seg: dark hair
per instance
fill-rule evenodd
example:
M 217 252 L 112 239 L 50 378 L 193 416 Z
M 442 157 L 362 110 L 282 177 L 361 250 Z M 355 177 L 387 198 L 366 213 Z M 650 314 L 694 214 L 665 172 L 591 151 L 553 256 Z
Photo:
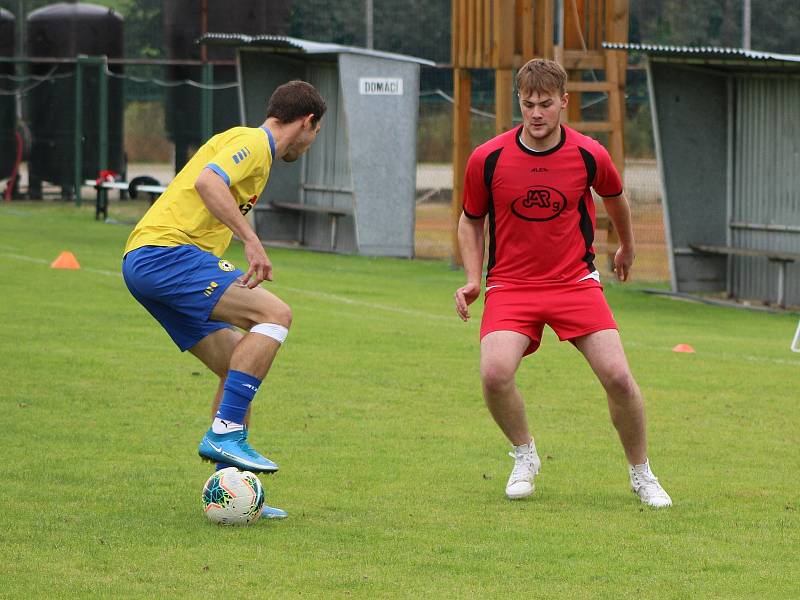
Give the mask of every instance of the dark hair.
M 566 88 L 567 75 L 564 69 L 556 62 L 546 59 L 531 59 L 517 73 L 516 81 L 518 92 L 525 94 L 536 92 L 540 94 L 551 92 L 558 92 L 560 96 L 564 95 Z
M 324 100 L 316 89 L 309 83 L 299 80 L 293 80 L 280 86 L 274 91 L 269 100 L 267 110 L 267 118 L 274 117 L 282 123 L 290 123 L 309 114 L 315 115 L 312 121 L 314 125 L 322 118 L 327 108 Z

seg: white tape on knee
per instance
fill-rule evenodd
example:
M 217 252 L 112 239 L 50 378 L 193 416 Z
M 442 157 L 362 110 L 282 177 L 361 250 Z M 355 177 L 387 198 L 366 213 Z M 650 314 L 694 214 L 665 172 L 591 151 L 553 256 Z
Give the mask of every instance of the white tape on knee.
M 251 333 L 257 333 L 273 339 L 282 344 L 288 336 L 288 329 L 282 325 L 270 323 L 263 323 L 253 326 L 250 330 Z

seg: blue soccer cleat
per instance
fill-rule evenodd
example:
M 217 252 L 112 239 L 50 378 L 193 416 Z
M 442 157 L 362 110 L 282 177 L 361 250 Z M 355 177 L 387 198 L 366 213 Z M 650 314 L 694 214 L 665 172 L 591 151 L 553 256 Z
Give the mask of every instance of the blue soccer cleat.
M 199 455 L 204 459 L 219 463 L 224 463 L 246 471 L 272 473 L 278 471 L 279 466 L 257 452 L 247 443 L 247 432 L 244 430 L 222 434 L 216 434 L 209 428 L 199 445 L 198 450 Z
M 288 516 L 286 512 L 281 509 L 271 507 L 265 504 L 262 508 L 261 518 L 270 519 L 284 519 Z

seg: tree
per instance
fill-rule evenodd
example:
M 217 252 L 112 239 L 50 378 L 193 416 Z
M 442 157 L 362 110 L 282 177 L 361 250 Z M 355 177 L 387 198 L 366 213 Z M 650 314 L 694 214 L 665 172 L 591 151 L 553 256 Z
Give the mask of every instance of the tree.
M 676 45 L 742 47 L 743 0 L 631 0 L 631 23 L 630 38 L 632 42 Z M 800 53 L 800 4 L 795 0 L 761 0 L 752 3 L 751 36 L 751 48 L 758 50 L 789 53 Z

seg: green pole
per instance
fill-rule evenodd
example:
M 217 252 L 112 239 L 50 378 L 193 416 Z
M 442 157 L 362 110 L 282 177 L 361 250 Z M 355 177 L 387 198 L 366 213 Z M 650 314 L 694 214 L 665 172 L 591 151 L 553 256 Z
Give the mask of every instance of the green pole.
M 74 188 L 76 206 L 80 207 L 82 202 L 81 190 L 82 186 L 83 156 L 82 150 L 83 116 L 82 110 L 83 100 L 83 67 L 86 57 L 84 56 L 78 56 L 76 60 L 75 79 L 75 99 L 74 140 Z
M 201 96 L 201 127 L 203 142 L 207 141 L 213 134 L 213 90 L 209 88 L 213 83 L 213 64 L 209 63 L 204 63 L 202 67 L 202 82 L 204 85 Z
M 98 80 L 99 84 L 99 145 L 98 170 L 109 169 L 108 158 L 109 143 L 108 136 L 108 127 L 109 123 L 108 106 L 109 105 L 108 94 L 107 57 L 105 56 L 97 59 L 99 74 Z

